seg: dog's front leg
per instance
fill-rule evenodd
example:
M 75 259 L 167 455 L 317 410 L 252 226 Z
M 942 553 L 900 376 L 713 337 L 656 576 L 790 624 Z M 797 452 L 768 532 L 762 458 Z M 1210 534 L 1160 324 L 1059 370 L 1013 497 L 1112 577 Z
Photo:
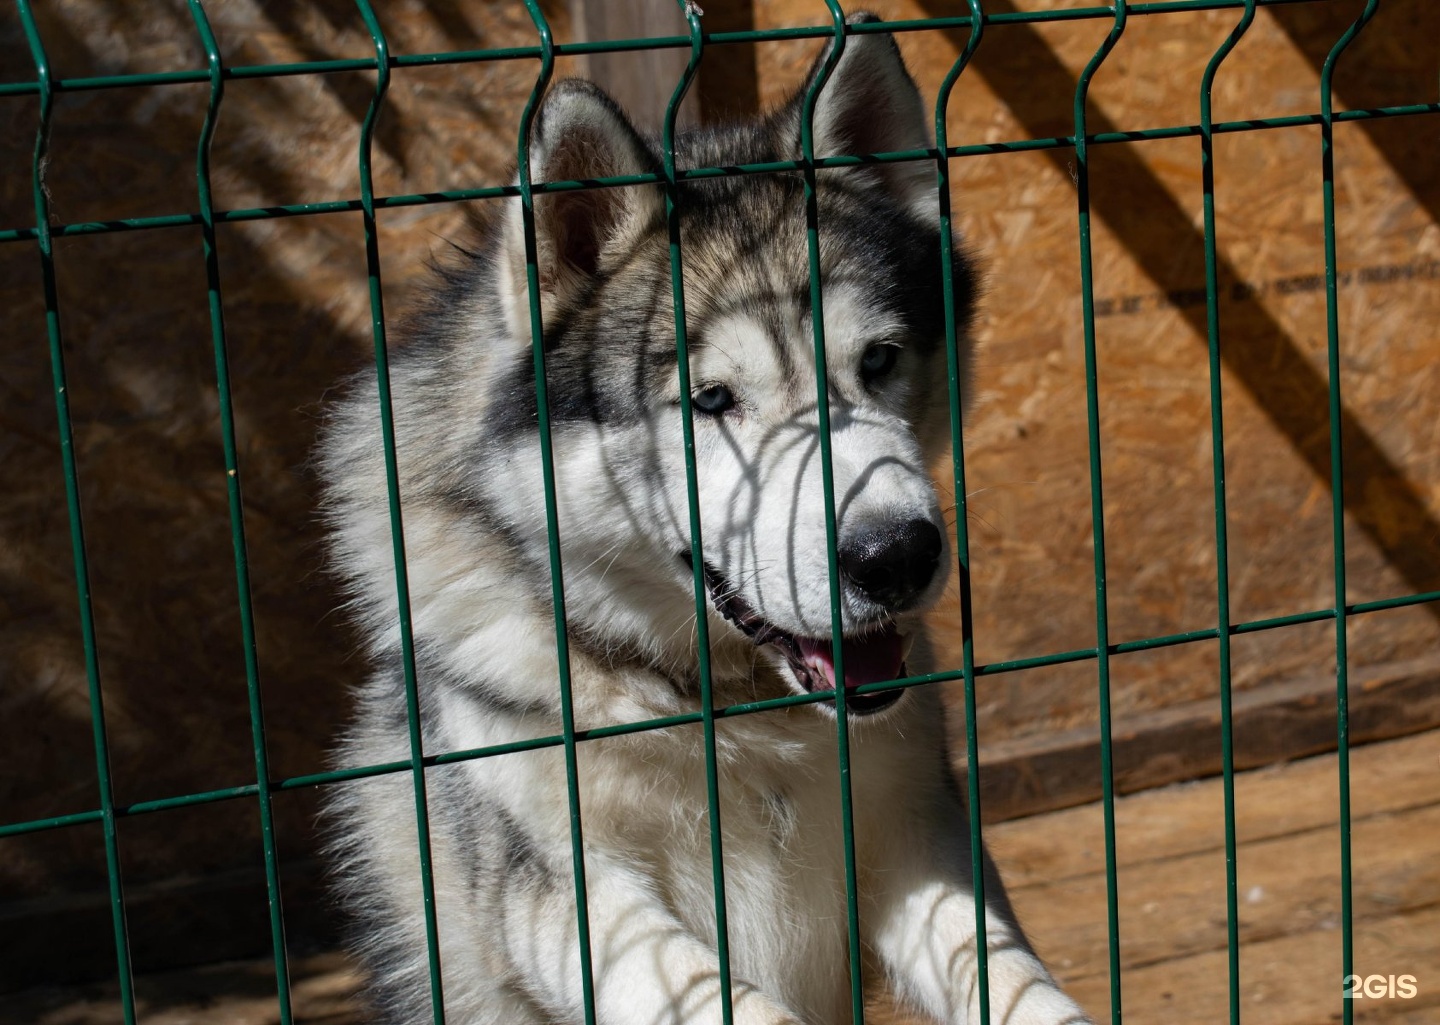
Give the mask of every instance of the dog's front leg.
M 664 905 L 646 878 L 631 867 L 592 849 L 586 852 L 587 897 L 596 1018 L 607 1025 L 717 1025 L 723 1020 L 717 950 L 691 933 Z M 584 1021 L 584 1001 L 574 897 L 569 878 L 555 875 L 543 889 L 527 884 L 525 899 L 518 900 L 513 887 L 505 920 L 505 941 L 524 984 L 534 998 L 562 1020 L 577 1023 Z M 800 1025 L 799 1018 L 752 985 L 732 978 L 733 1021 L 738 1025 Z
M 875 944 L 904 995 L 945 1023 L 980 1025 L 974 898 L 968 887 L 951 879 L 919 880 L 881 916 Z M 1036 956 L 1029 950 L 1017 928 L 987 906 L 987 956 L 990 1021 L 998 1025 L 1088 1025 L 1090 1019 L 1057 985 Z
M 873 944 L 903 995 L 948 1025 L 981 1025 L 976 934 L 976 901 L 972 886 L 966 811 L 951 786 L 941 785 L 946 794 L 941 815 L 916 817 L 890 834 L 883 857 L 886 868 L 869 913 Z M 1001 881 L 985 857 L 986 939 L 990 1022 L 999 1025 L 1089 1025 L 1090 1019 L 1059 987 L 1032 950 L 1011 914 Z

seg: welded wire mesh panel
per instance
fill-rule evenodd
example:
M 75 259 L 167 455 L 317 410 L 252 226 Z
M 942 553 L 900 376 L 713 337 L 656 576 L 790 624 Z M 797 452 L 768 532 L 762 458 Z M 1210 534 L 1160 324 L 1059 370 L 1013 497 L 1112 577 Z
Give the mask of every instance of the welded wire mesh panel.
M 716 721 L 820 701 L 834 702 L 845 851 L 851 1003 L 857 1023 L 866 1015 L 852 816 L 847 701 L 877 692 L 955 682 L 963 689 L 969 808 L 982 1017 L 988 1017 L 982 847 L 978 682 L 984 678 L 1073 663 L 1093 663 L 1098 706 L 1107 883 L 1110 1020 L 1121 1021 L 1123 995 L 1110 694 L 1112 663 L 1128 653 L 1213 642 L 1217 648 L 1222 755 L 1229 1018 L 1241 1020 L 1242 950 L 1237 876 L 1231 638 L 1312 623 L 1333 624 L 1343 949 L 1335 978 L 1335 1009 L 1349 1023 L 1354 1003 L 1342 998 L 1341 979 L 1354 973 L 1351 882 L 1347 624 L 1356 616 L 1437 602 L 1440 592 L 1424 589 L 1357 603 L 1347 593 L 1342 373 L 1346 326 L 1341 315 L 1334 162 L 1336 125 L 1407 118 L 1431 132 L 1440 102 L 1336 110 L 1332 77 L 1382 5 L 1368 0 L 1324 56 L 1319 90 L 1307 112 L 1216 121 L 1211 97 L 1262 8 L 1303 0 L 1177 0 L 1098 7 L 993 10 L 976 0 L 925 19 L 855 24 L 836 0 L 817 5 L 816 24 L 772 30 L 710 31 L 697 5 L 679 2 L 689 33 L 653 38 L 560 43 L 553 36 L 548 6 L 532 0 L 514 5 L 533 28 L 534 41 L 520 47 L 396 54 L 386 36 L 384 11 L 358 0 L 354 16 L 374 50 L 366 56 L 250 65 L 227 60 L 201 0 L 188 0 L 187 12 L 204 65 L 177 71 L 57 78 L 32 0 L 18 0 L 15 10 L 33 63 L 33 75 L 0 85 L 0 102 L 37 102 L 40 121 L 29 172 L 35 219 L 0 229 L 0 245 L 33 247 L 38 258 L 65 489 L 98 792 L 87 810 L 4 822 L 0 838 L 98 823 L 102 830 L 119 999 L 127 1022 L 138 1020 L 117 820 L 217 802 L 252 802 L 259 811 L 279 1019 L 292 1021 L 290 963 L 272 806 L 277 794 L 396 774 L 408 775 L 413 785 L 432 1009 L 436 1023 L 446 1019 L 428 813 L 427 769 L 531 750 L 557 748 L 565 758 L 585 1020 L 596 1021 L 578 750 L 587 742 L 650 730 L 698 725 L 704 732 L 717 954 L 724 1021 L 733 1018 L 716 752 Z M 843 680 L 842 619 L 820 253 L 827 228 L 817 202 L 817 175 L 824 170 L 896 163 L 932 166 L 938 186 L 959 600 L 959 665 L 921 676 L 716 709 L 712 694 L 684 281 L 682 184 L 711 179 L 784 174 L 804 179 L 811 331 L 815 354 L 835 676 Z M 113 784 L 102 676 L 66 370 L 66 297 L 56 275 L 55 240 L 176 228 L 173 245 L 190 247 L 205 279 L 222 445 L 214 470 L 225 477 L 255 776 L 226 787 L 118 803 Z M 409 753 L 402 761 L 277 777 L 270 766 L 245 531 L 247 519 L 227 348 L 225 274 L 215 235 L 223 224 L 359 214 L 384 449 Z M 563 729 L 559 734 L 458 751 L 425 750 L 420 729 L 424 675 L 416 661 L 389 371 L 378 212 L 466 201 L 519 204 L 524 226 L 531 337 Z M 572 706 L 563 537 L 560 533 L 535 230 L 535 198 L 569 191 L 657 185 L 664 193 L 693 568 L 700 706 L 694 713 L 580 730 Z M 975 654 L 970 526 L 962 417 L 963 362 L 952 248 L 955 163 L 1040 150 L 1064 152 L 1072 170 L 1075 193 L 1094 612 L 1092 644 L 979 663 Z M 1203 539 L 1214 560 L 1218 617 L 1210 627 L 1117 640 L 1109 616 L 1101 362 L 1097 355 L 1097 321 L 1113 312 L 1094 257 L 1096 155 L 1107 147 L 1191 138 L 1202 209 L 1213 536 Z M 1313 191 L 1322 203 L 1331 547 L 1308 555 L 1331 565 L 1332 603 L 1259 619 L 1238 620 L 1233 616 L 1226 482 L 1222 252 L 1217 240 L 1215 145 L 1221 136 L 1308 127 L 1319 131 L 1313 178 L 1293 187 Z M 239 81 L 345 73 L 374 76 L 360 116 L 358 197 L 301 204 L 216 209 L 209 150 L 229 86 Z M 100 91 L 171 87 L 208 90 L 194 156 L 195 196 L 160 214 L 66 222 L 53 212 L 45 179 L 56 97 Z M 409 69 L 515 62 L 536 70 L 514 144 L 517 182 L 391 196 L 375 192 L 376 133 L 393 77 Z M 581 181 L 535 181 L 530 163 L 533 122 L 560 58 L 660 48 L 683 50 L 689 59 L 681 80 L 655 86 L 669 101 L 660 131 L 661 172 Z M 808 42 L 830 48 L 802 103 L 800 158 L 722 167 L 688 167 L 676 162 L 676 116 L 696 76 L 749 44 Z M 899 152 L 826 154 L 815 152 L 814 110 L 849 39 L 869 33 L 955 33 L 959 50 L 933 102 L 934 147 Z M 1002 44 L 995 27 L 1085 25 L 1097 44 L 1067 97 L 1072 128 L 1057 136 L 1001 139 L 951 138 L 950 101 L 976 55 Z M 1197 123 L 1097 129 L 1090 89 L 1137 22 L 1199 11 L 1229 11 L 1234 25 L 1194 86 L 1200 113 Z M 13 345 L 41 344 L 38 324 L 11 330 Z

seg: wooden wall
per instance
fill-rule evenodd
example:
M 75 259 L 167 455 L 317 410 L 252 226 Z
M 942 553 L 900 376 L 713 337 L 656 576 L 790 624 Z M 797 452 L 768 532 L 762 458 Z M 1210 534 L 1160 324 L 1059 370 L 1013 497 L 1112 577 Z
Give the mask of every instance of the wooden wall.
M 57 257 L 116 786 L 121 804 L 253 780 L 198 228 L 62 239 Z M 984 664 L 1095 645 L 1073 153 L 1064 149 L 956 160 L 955 197 L 966 239 L 987 272 L 967 430 L 976 656 Z M 1095 148 L 1092 190 L 1112 641 L 1212 628 L 1217 621 L 1200 214 L 1199 142 L 1189 138 Z M 346 685 L 365 670 L 319 555 L 309 454 L 326 391 L 369 357 L 363 243 L 358 213 L 225 226 L 220 236 L 273 773 L 316 772 L 346 715 Z M 1223 137 L 1216 143 L 1233 619 L 1244 622 L 1328 607 L 1332 600 L 1319 129 L 1309 126 Z M 1335 133 L 1350 602 L 1440 589 L 1440 170 L 1433 116 L 1341 125 Z M 7 243 L 0 247 L 0 611 L 0 821 L 93 808 L 95 782 L 35 249 Z M 267 944 L 255 808 L 239 801 L 122 820 L 120 838 L 139 967 L 228 956 Z M 193 210 L 193 156 L 205 86 L 64 94 L 58 99 L 49 180 L 55 216 L 68 222 Z M 374 78 L 359 73 L 230 83 L 215 151 L 218 204 L 227 209 L 355 196 L 355 144 Z M 506 181 L 531 62 L 397 70 L 376 143 L 378 192 L 420 192 Z M 983 677 L 977 691 L 987 814 L 1006 818 L 1081 801 L 1094 792 L 1098 709 L 1093 661 Z M 33 940 L 0 970 L 0 986 L 44 971 L 105 972 L 110 958 L 99 828 L 87 826 L 0 840 L 0 923 Z M 1216 771 L 1217 653 L 1213 640 L 1114 658 L 1118 777 L 1127 790 Z M 954 144 L 1068 135 L 1074 81 L 1106 25 L 992 26 L 948 113 Z M 1333 624 L 1322 622 L 1234 639 L 1239 745 L 1246 765 L 1291 758 L 1332 742 Z M 1092 89 L 1095 131 L 1195 122 L 1200 69 L 1235 21 L 1232 11 L 1136 17 Z M 1266 7 L 1216 83 L 1219 119 L 1314 112 L 1320 62 L 1359 4 Z M 1357 616 L 1349 630 L 1357 729 L 1363 740 L 1436 725 L 1440 605 Z M 200 66 L 199 50 L 181 4 L 146 12 L 59 0 L 41 7 L 43 35 L 63 77 Z M 271 4 L 242 0 L 211 11 L 231 64 L 367 55 L 370 44 L 348 2 Z M 1394 0 L 1347 54 L 1336 77 L 1337 107 L 1435 100 L 1434 61 L 1414 41 L 1440 32 L 1440 10 L 1419 0 Z M 793 41 L 714 48 L 698 85 L 700 121 L 743 114 L 780 101 L 798 82 L 818 46 Z M 533 37 L 520 6 L 480 3 L 397 8 L 385 16 L 398 53 L 518 45 Z M 425 260 L 487 215 L 479 203 L 392 210 L 379 218 L 388 308 L 398 316 L 426 276 Z M 316 883 L 312 793 L 286 793 L 276 804 L 294 935 L 322 943 L 334 925 Z M 0 227 L 30 224 L 29 157 L 37 116 L 33 97 L 0 100 Z M 807 0 L 705 0 L 710 30 L 823 23 L 823 5 Z M 954 32 L 921 32 L 899 41 L 925 95 L 932 98 L 962 39 Z M 0 79 L 29 75 L 25 43 L 13 19 L 0 23 Z M 593 0 L 582 21 L 556 0 L 545 7 L 565 40 L 619 9 Z M 888 19 L 960 13 L 948 0 L 873 0 Z M 959 659 L 954 595 L 931 622 L 945 661 Z M 564 58 L 559 74 L 585 73 L 581 61 Z M 987 12 L 1037 6 L 987 0 Z

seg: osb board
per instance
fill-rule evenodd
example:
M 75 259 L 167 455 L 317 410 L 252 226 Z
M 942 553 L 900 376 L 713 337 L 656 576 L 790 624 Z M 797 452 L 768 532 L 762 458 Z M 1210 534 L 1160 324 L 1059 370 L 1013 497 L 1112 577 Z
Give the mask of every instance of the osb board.
M 148 1025 L 279 1025 L 273 960 L 265 960 L 237 961 L 141 977 L 136 980 L 136 1011 Z M 306 1025 L 361 1025 L 367 1020 L 358 992 L 361 978 L 343 954 L 329 953 L 297 958 L 291 964 L 293 1015 Z M 114 986 L 90 985 L 70 988 L 53 987 L 13 996 L 0 1011 L 0 1021 L 8 1025 L 120 1025 L 124 1020 Z
M 57 240 L 56 264 L 115 793 L 120 804 L 254 781 L 200 230 L 172 229 Z M 313 479 L 307 467 L 325 393 L 371 357 L 362 221 L 350 214 L 221 226 L 219 245 L 270 767 L 277 777 L 316 771 L 347 713 L 346 684 L 365 670 L 320 559 Z M 0 820 L 6 823 L 96 807 L 95 767 L 35 246 L 19 243 L 0 246 L 0 477 Z M 70 222 L 195 210 L 195 147 L 205 108 L 205 85 L 67 93 L 56 98 L 47 180 L 55 219 Z M 374 91 L 373 73 L 229 81 L 212 154 L 217 207 L 238 208 L 349 198 L 357 194 L 359 122 Z M 516 120 L 536 74 L 533 60 L 395 72 L 374 143 L 377 192 L 400 193 L 504 183 L 513 157 Z M 66 0 L 34 6 L 57 77 L 203 67 L 196 29 L 183 2 L 143 6 Z M 130 888 L 258 868 L 261 857 L 254 801 L 126 819 L 119 826 L 122 869 Z M 373 55 L 372 46 L 351 0 L 274 4 L 245 1 L 207 6 L 226 61 L 234 65 Z M 0 900 L 102 896 L 106 874 L 99 826 L 83 826 L 0 841 Z M 462 10 L 444 5 L 391 5 L 382 13 L 395 53 L 517 45 L 534 39 L 523 6 L 474 3 Z M 472 207 L 445 204 L 380 214 L 383 275 L 392 311 L 402 308 L 429 255 L 462 234 Z M 140 956 L 139 967 L 183 956 L 204 959 L 259 950 L 266 942 L 263 888 L 228 906 L 229 923 L 142 911 L 138 935 L 169 930 L 168 949 Z M 0 101 L 0 225 L 33 223 L 29 166 L 39 107 L 27 97 Z M 93 971 L 75 950 L 89 937 L 112 959 L 104 901 L 62 940 L 0 970 L 0 989 L 31 971 Z M 303 862 L 314 852 L 314 796 L 291 794 L 274 802 L 281 864 Z M 16 17 L 0 18 L 0 80 L 29 77 L 30 57 Z M 567 31 L 565 3 L 546 4 L 558 30 Z M 317 898 L 310 919 L 330 914 Z
M 980 808 L 985 822 L 997 822 L 1095 801 L 1103 794 L 1101 731 L 1093 725 L 987 743 L 979 763 Z M 1199 699 L 1124 717 L 1111 726 L 1111 779 L 1115 793 L 1130 793 L 1170 783 L 1218 775 L 1224 771 L 1223 722 L 1218 701 Z M 1331 675 L 1262 684 L 1231 695 L 1232 766 L 1237 769 L 1249 769 L 1338 748 L 1336 680 Z M 1359 669 L 1347 677 L 1346 715 L 1349 743 L 1357 744 L 1420 732 L 1440 718 L 1440 659 L 1432 657 Z M 967 772 L 967 750 L 957 743 L 951 753 L 957 775 Z
M 1341 1000 L 1340 872 L 1337 763 L 1333 754 L 1237 775 L 1235 791 L 1242 1021 L 1259 1025 L 1317 1025 L 1339 1019 Z M 1224 798 L 1219 779 L 1128 796 L 1117 801 L 1115 813 L 1123 1003 L 1127 1021 L 1193 1023 L 1227 1021 Z M 1355 974 L 1415 975 L 1420 993 L 1412 999 L 1366 999 L 1354 1003 L 1357 1022 L 1433 1021 L 1440 1012 L 1440 990 L 1433 980 L 1440 961 L 1440 731 L 1361 747 L 1350 753 L 1351 823 Z M 1097 1021 L 1109 1019 L 1109 991 L 1102 807 L 1097 804 L 994 826 L 986 831 L 992 852 L 1006 874 L 1018 913 L 1038 948 Z
M 1336 760 L 1327 756 L 1236 775 L 1235 792 L 1242 1021 L 1254 1025 L 1324 1025 L 1339 1018 L 1341 980 Z M 1120 798 L 1115 806 L 1123 1004 L 1128 1022 L 1189 1025 L 1229 1020 L 1222 784 L 1212 780 Z M 1433 1022 L 1440 1011 L 1440 993 L 1432 979 L 1440 964 L 1440 792 L 1436 787 L 1440 731 L 1354 749 L 1351 758 L 1355 973 L 1416 977 L 1416 996 L 1366 999 L 1355 1003 L 1356 1022 L 1408 1025 Z M 1110 1020 L 1102 807 L 1094 804 L 986 828 L 989 843 L 1004 872 L 1018 915 L 1062 982 L 1098 1021 Z M 271 962 L 259 959 L 139 978 L 135 989 L 144 1020 L 155 1025 L 271 1025 L 278 1021 Z M 366 1019 L 357 995 L 359 976 L 341 955 L 321 954 L 296 958 L 292 965 L 296 1020 L 331 1025 L 358 1025 Z M 34 990 L 12 997 L 0 1011 L 3 1025 L 111 1025 L 121 1020 L 113 985 Z M 874 1025 L 921 1025 L 878 994 L 866 1019 Z
M 977 662 L 984 663 L 1094 647 L 1096 637 L 1074 151 L 960 158 L 951 165 L 959 222 L 988 272 L 966 436 Z M 1092 147 L 1091 175 L 1110 640 L 1114 642 L 1214 627 L 1218 623 L 1209 386 L 1205 329 L 1200 142 L 1189 139 Z M 1232 620 L 1252 620 L 1333 606 L 1333 586 L 1319 129 L 1308 127 L 1219 137 L 1215 146 Z M 1337 127 L 1335 150 L 1346 475 L 1348 601 L 1355 602 L 1436 589 L 1440 574 L 1440 178 L 1433 117 Z M 1075 80 L 1110 26 L 1091 21 L 1054 25 L 993 25 L 953 96 L 947 126 L 952 145 L 1071 135 Z M 1200 73 L 1238 18 L 1235 11 L 1131 17 L 1125 36 L 1094 80 L 1088 126 L 1092 132 L 1197 123 Z M 1362 5 L 1320 3 L 1265 10 L 1216 78 L 1217 121 L 1318 111 L 1319 62 Z M 1385 6 L 1336 71 L 1336 109 L 1435 100 L 1434 61 L 1401 40 L 1440 25 L 1435 6 L 1403 1 Z M 1095 723 L 1099 712 L 1093 661 L 980 681 L 981 743 Z M 1217 694 L 1218 645 L 1208 642 L 1114 659 L 1111 704 L 1119 717 Z M 1334 671 L 1333 626 L 1252 635 L 1234 643 L 1237 687 Z M 1424 655 L 1440 642 L 1440 607 L 1357 617 L 1348 631 L 1352 664 Z M 925 94 L 931 101 L 964 40 L 963 32 L 922 32 L 898 37 Z M 761 45 L 761 99 L 781 99 L 814 50 L 798 42 Z M 761 0 L 753 6 L 757 28 L 821 23 L 814 2 Z M 968 5 L 940 0 L 869 3 L 888 19 L 967 13 Z M 934 625 L 940 639 L 958 643 L 954 602 Z M 997 0 L 986 13 L 1075 5 Z
M 57 260 L 117 799 L 124 803 L 253 779 L 198 230 L 174 229 L 59 240 Z M 1072 153 L 1060 151 L 956 161 L 957 210 L 989 277 L 967 432 L 978 659 L 983 662 L 1093 645 L 1094 629 Z M 222 226 L 220 244 L 272 772 L 313 772 L 345 715 L 345 683 L 364 670 L 321 565 L 308 460 L 324 392 L 369 356 L 361 220 L 344 215 Z M 1207 371 L 1193 291 L 1200 282 L 1198 142 L 1096 147 L 1092 177 L 1112 638 L 1125 639 L 1215 624 Z M 1326 606 L 1331 600 L 1320 246 L 1318 132 L 1304 127 L 1217 141 L 1234 618 L 1248 619 Z M 1346 426 L 1351 601 L 1440 587 L 1435 261 L 1440 187 L 1432 117 L 1339 127 L 1336 154 Z M 0 348 L 0 695 L 0 821 L 94 807 L 94 767 L 34 246 L 0 245 L 0 304 L 9 345 Z M 199 85 L 60 95 L 48 177 L 56 218 L 72 222 L 194 209 L 193 152 L 206 97 Z M 219 206 L 242 207 L 353 197 L 357 187 L 355 145 L 374 77 L 361 73 L 229 83 L 214 155 Z M 416 192 L 503 182 L 533 61 L 396 70 L 375 145 L 378 192 Z M 995 26 L 951 105 L 951 140 L 960 143 L 1068 134 L 1073 78 L 1106 30 L 1092 22 L 1043 27 Z M 1216 12 L 1136 18 L 1094 87 L 1093 130 L 1194 122 L 1199 71 L 1234 17 Z M 1318 61 L 1358 4 L 1320 4 L 1265 10 L 1216 83 L 1217 118 L 1307 112 L 1317 107 Z M 200 55 L 186 8 L 61 0 L 36 6 L 60 76 L 199 67 Z M 258 816 L 248 802 L 125 820 L 120 828 L 123 869 L 135 890 L 258 867 Z M 243 0 L 210 10 L 229 63 L 370 55 L 370 44 L 348 0 L 275 5 Z M 1440 11 L 1417 0 L 1388 0 L 1336 75 L 1340 107 L 1434 99 L 1434 67 L 1413 40 L 1436 36 Z M 1096 722 L 1093 662 L 984 678 L 979 689 L 982 748 Z M 0 842 L 0 898 L 100 894 L 104 880 L 99 828 L 81 827 Z M 396 53 L 518 44 L 534 37 L 518 4 L 407 5 L 383 11 Z M 1215 695 L 1214 643 L 1115 658 L 1111 685 L 1118 722 Z M 716 48 L 700 87 L 706 113 L 773 102 L 800 79 L 815 42 Z M 401 311 L 433 253 L 485 204 L 388 210 L 379 217 L 388 310 Z M 1326 677 L 1334 654 L 1331 624 L 1235 638 L 1237 686 Z M 1350 658 L 1360 666 L 1410 659 L 1436 647 L 1436 614 L 1422 609 L 1364 616 L 1350 625 Z M 0 225 L 29 224 L 33 97 L 0 102 Z M 824 23 L 819 2 L 708 0 L 706 22 L 717 29 Z M 177 919 L 188 957 L 221 957 L 233 940 L 264 945 L 263 898 L 251 888 L 225 930 Z M 282 862 L 303 865 L 313 852 L 313 796 L 290 794 L 276 802 Z M 913 33 L 900 42 L 930 98 L 960 41 L 954 33 Z M 29 77 L 29 56 L 14 18 L 0 23 L 0 81 Z M 887 17 L 962 13 L 960 3 L 876 2 Z M 948 658 L 955 659 L 953 602 L 934 621 Z M 561 39 L 574 37 L 560 0 L 545 5 Z M 82 932 L 104 939 L 109 927 L 103 904 Z M 73 968 L 55 949 L 39 961 Z

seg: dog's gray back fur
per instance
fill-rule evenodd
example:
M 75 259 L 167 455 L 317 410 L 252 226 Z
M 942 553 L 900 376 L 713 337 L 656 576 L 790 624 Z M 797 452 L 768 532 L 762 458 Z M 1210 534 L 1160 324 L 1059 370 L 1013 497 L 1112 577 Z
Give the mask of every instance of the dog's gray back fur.
M 579 729 L 697 711 L 699 687 L 668 251 L 661 189 L 649 186 L 539 196 L 535 224 L 575 721 Z M 516 202 L 405 324 L 390 363 L 423 742 L 430 754 L 559 734 L 562 724 L 522 225 Z M 736 626 L 736 608 L 797 639 L 831 634 L 802 179 L 799 172 L 709 179 L 680 186 L 685 302 L 694 389 L 723 385 L 733 405 L 695 418 L 706 571 L 715 587 L 708 608 L 716 707 L 806 690 L 805 668 Z M 933 165 L 926 161 L 820 172 L 819 217 L 840 541 L 903 523 L 942 523 L 924 466 L 947 436 L 943 313 Z M 474 1023 L 578 1022 L 583 1007 L 564 752 L 552 747 L 432 768 L 426 776 L 447 1021 Z M 736 1022 L 849 1021 L 849 994 L 834 719 L 813 705 L 721 720 L 716 730 Z M 603 1022 L 719 1021 L 704 746 L 698 724 L 578 744 L 597 1018 Z M 961 1022 L 974 1006 L 969 858 L 934 694 L 915 689 L 893 707 L 853 725 L 855 832 L 866 943 L 903 992 L 934 1015 Z M 319 452 L 334 559 L 375 663 L 338 756 L 344 766 L 408 760 L 409 749 L 385 467 L 373 371 L 361 374 L 333 409 Z M 431 1001 L 411 775 L 399 772 L 340 788 L 329 809 L 338 879 L 382 1021 L 430 1021 Z M 853 36 L 816 113 L 820 155 L 928 147 L 921 100 L 888 36 Z M 659 169 L 658 151 L 595 86 L 569 81 L 554 86 L 537 121 L 531 159 L 535 180 L 584 179 Z M 1081 1020 L 1026 947 L 991 879 L 991 991 L 1025 1023 Z M 765 120 L 681 135 L 679 166 L 718 166 L 798 158 L 800 95 Z M 926 571 L 901 601 L 847 586 L 841 596 L 845 636 L 913 630 L 913 618 L 945 583 Z M 967 262 L 953 265 L 962 331 L 974 288 Z M 893 364 L 873 380 L 856 372 L 871 357 Z

